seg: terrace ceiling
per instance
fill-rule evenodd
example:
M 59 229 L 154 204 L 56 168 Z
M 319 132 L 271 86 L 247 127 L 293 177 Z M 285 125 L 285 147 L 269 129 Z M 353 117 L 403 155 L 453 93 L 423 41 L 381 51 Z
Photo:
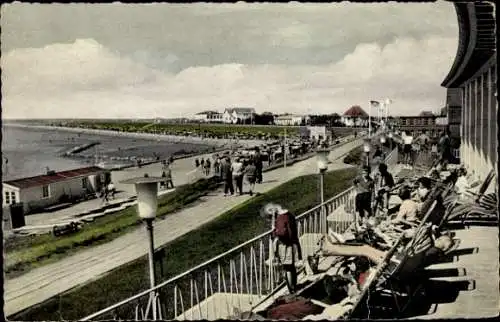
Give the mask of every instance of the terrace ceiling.
M 454 4 L 457 15 L 459 27 L 459 43 L 456 57 L 452 67 L 449 73 L 441 85 L 448 88 L 459 87 L 476 73 L 496 52 L 496 31 L 495 10 L 494 3 L 484 2 L 456 2 Z

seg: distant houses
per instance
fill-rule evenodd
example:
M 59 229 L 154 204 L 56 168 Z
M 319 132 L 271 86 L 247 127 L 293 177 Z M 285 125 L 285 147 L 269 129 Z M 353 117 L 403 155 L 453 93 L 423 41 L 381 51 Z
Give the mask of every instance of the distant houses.
M 195 114 L 195 115 L 193 119 L 196 121 L 210 123 L 222 123 L 223 121 L 223 114 L 216 111 L 205 111 Z
M 236 124 L 247 123 L 252 124 L 256 113 L 254 108 L 234 107 L 236 108 L 226 108 L 222 116 L 223 123 L 230 124 Z
M 310 118 L 309 116 L 300 115 L 288 114 L 285 114 L 281 115 L 276 115 L 274 118 L 274 123 L 275 125 L 284 126 L 297 126 L 304 125 L 308 124 L 308 122 Z

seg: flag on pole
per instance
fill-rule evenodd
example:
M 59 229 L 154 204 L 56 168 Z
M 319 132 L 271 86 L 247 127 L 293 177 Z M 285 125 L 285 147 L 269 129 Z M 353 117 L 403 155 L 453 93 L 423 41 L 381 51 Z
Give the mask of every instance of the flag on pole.
M 381 106 L 380 102 L 376 101 L 372 101 L 374 100 L 370 101 L 370 106 L 374 108 L 380 108 Z

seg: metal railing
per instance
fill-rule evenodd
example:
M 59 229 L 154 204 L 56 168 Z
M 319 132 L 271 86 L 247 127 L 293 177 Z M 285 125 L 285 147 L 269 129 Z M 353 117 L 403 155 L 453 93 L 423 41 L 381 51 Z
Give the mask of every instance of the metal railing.
M 156 311 L 156 319 L 196 320 L 203 319 L 221 319 L 249 309 L 260 301 L 280 288 L 284 281 L 273 259 L 271 230 L 270 230 L 212 259 L 158 285 L 153 289 L 146 290 L 136 295 L 82 319 L 84 320 L 123 319 L 145 320 L 153 318 L 153 310 Z M 352 201 L 354 197 L 354 189 L 350 188 L 330 199 L 323 204 L 315 207 L 298 216 L 297 221 L 304 259 L 314 251 L 320 235 L 327 232 L 327 216 L 340 206 Z M 345 215 L 341 218 L 336 218 L 336 225 L 332 228 L 340 233 L 346 230 L 351 224 L 351 218 Z M 154 310 L 152 302 L 156 306 Z
M 161 319 L 194 320 L 206 319 L 211 320 L 228 318 L 242 312 L 247 311 L 278 290 L 284 285 L 284 280 L 274 260 L 272 231 L 270 230 L 189 270 L 158 285 L 82 319 L 87 320 L 127 319 L 142 320 Z M 318 240 L 329 228 L 340 234 L 345 231 L 353 224 L 353 217 L 345 212 L 338 212 L 333 221 L 328 222 L 327 217 L 344 204 L 346 208 L 353 209 L 355 189 L 351 187 L 321 204 L 303 213 L 296 217 L 303 256 L 305 258 L 316 250 Z M 391 165 L 397 158 L 397 150 L 393 150 L 384 161 Z

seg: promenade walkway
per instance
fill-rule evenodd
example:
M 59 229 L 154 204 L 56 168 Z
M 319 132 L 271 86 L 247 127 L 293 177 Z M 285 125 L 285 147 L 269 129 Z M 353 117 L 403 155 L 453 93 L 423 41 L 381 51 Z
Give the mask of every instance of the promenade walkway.
M 108 243 L 80 251 L 57 262 L 34 269 L 21 276 L 5 281 L 4 309 L 7 316 L 18 312 L 102 275 L 120 266 L 147 254 L 147 245 L 143 228 L 139 228 Z M 221 191 L 217 191 L 202 198 L 196 205 L 184 209 L 155 222 L 155 245 L 159 247 L 208 222 L 252 197 L 247 195 L 231 197 L 224 197 Z M 264 193 L 296 177 L 317 172 L 316 158 L 310 158 L 285 168 L 281 168 L 265 173 L 264 182 L 256 187 L 256 192 Z M 329 158 L 332 162 L 328 170 L 340 169 L 351 166 L 343 164 L 341 158 L 352 149 L 362 144 L 363 140 L 359 139 L 336 148 L 331 152 Z M 143 174 L 146 167 L 139 171 Z
M 499 278 L 499 252 L 498 227 L 473 226 L 468 229 L 455 230 L 456 235 L 461 241 L 459 249 L 451 254 L 448 262 L 432 265 L 426 269 L 437 276 L 430 280 L 436 292 L 429 292 L 427 300 L 434 305 L 428 311 L 414 317 L 418 319 L 442 319 L 465 318 L 470 319 L 492 317 L 498 316 L 500 309 Z M 461 272 L 456 276 L 439 277 L 439 272 Z

